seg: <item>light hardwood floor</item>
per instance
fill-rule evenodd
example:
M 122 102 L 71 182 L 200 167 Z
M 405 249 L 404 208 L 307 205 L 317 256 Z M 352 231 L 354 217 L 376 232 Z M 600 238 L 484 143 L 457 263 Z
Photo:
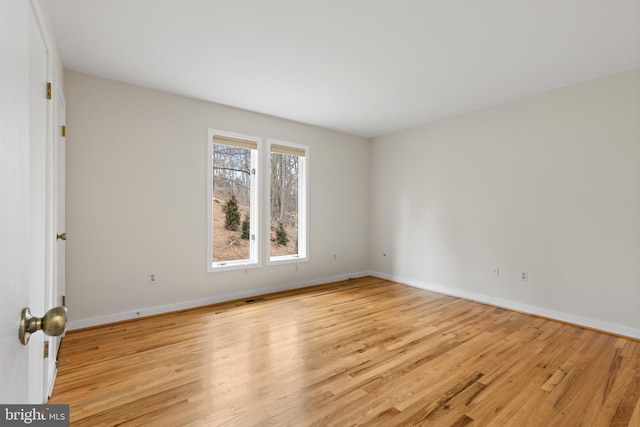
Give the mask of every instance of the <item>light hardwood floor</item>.
M 640 342 L 531 316 L 433 293 L 371 277 L 268 295 L 251 303 L 238 301 L 67 333 L 59 355 L 59 372 L 51 403 L 70 403 L 72 425 L 235 426 L 271 425 L 276 426 L 394 426 L 417 425 L 452 426 L 640 426 Z

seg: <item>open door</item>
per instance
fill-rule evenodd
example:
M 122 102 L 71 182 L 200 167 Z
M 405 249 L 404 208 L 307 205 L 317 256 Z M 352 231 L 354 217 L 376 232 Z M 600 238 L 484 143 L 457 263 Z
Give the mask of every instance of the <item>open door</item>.
M 0 99 L 0 141 L 2 152 L 0 156 L 0 234 L 0 287 L 5 295 L 0 300 L 0 376 L 2 380 L 0 387 L 0 403 L 26 403 L 28 396 L 27 379 L 29 375 L 28 348 L 19 343 L 17 333 L 20 310 L 29 304 L 28 257 L 29 246 L 26 237 L 29 232 L 29 169 L 28 82 L 29 60 L 24 48 L 28 42 L 28 28 L 25 24 L 31 8 L 27 2 L 2 1 L 2 12 L 0 16 L 0 51 L 3 58 L 13 58 L 3 63 L 0 85 L 2 95 Z
M 47 179 L 51 172 L 48 132 L 52 108 L 47 99 L 48 49 L 39 25 L 37 5 L 32 2 L 0 0 L 0 53 L 3 59 L 0 77 L 0 234 L 0 287 L 3 293 L 0 302 L 0 403 L 44 404 L 48 392 L 44 353 L 46 337 L 42 332 L 34 333 L 26 346 L 19 341 L 20 314 L 27 306 L 35 316 L 42 317 L 45 311 L 47 290 L 53 283 L 51 276 L 51 237 L 47 235 L 51 227 L 51 194 Z
M 50 208 L 52 228 L 47 235 L 52 241 L 51 247 L 52 253 L 51 260 L 52 272 L 51 277 L 52 283 L 47 288 L 46 304 L 45 311 L 57 306 L 65 306 L 65 249 L 66 243 L 65 220 L 65 164 L 66 146 L 65 103 L 63 94 L 56 83 L 53 95 L 54 108 L 53 113 L 54 118 L 50 181 L 51 203 Z M 51 396 L 57 372 L 57 357 L 62 336 L 53 337 L 45 337 L 49 343 L 48 357 L 45 358 L 45 383 L 47 391 L 47 398 Z
M 29 159 L 29 184 L 28 188 L 29 200 L 29 227 L 28 238 L 29 250 L 28 254 L 29 302 L 28 306 L 33 314 L 39 317 L 43 316 L 45 309 L 45 298 L 47 282 L 48 204 L 47 198 L 48 158 L 47 136 L 48 104 L 47 96 L 48 50 L 35 11 L 31 5 L 28 18 L 29 53 L 28 87 Z M 28 403 L 43 403 L 45 397 L 44 344 L 46 340 L 42 333 L 32 335 L 27 346 L 29 356 Z

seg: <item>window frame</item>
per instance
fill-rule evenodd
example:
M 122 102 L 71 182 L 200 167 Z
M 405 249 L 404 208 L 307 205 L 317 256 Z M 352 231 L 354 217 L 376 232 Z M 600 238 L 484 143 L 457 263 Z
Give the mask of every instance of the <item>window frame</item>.
M 261 153 L 263 144 L 262 138 L 251 135 L 209 128 L 207 140 L 207 254 L 207 272 L 213 272 L 254 268 L 261 266 L 260 246 L 261 240 L 261 219 L 260 186 Z M 212 175 L 213 167 L 213 154 L 214 140 L 216 136 L 255 142 L 257 147 L 251 154 L 251 167 L 256 172 L 251 174 L 250 180 L 251 184 L 250 195 L 250 251 L 248 259 L 214 262 L 213 257 L 213 179 Z
M 267 138 L 265 151 L 263 168 L 265 172 L 265 203 L 263 208 L 267 226 L 265 227 L 263 239 L 264 243 L 264 251 L 267 265 L 274 265 L 305 262 L 309 261 L 309 224 L 308 217 L 309 211 L 308 207 L 309 191 L 309 166 L 310 146 L 303 144 L 280 140 L 271 138 Z M 299 156 L 298 173 L 298 254 L 291 255 L 271 256 L 270 226 L 271 222 L 271 161 L 272 145 L 287 147 L 306 152 L 304 157 Z

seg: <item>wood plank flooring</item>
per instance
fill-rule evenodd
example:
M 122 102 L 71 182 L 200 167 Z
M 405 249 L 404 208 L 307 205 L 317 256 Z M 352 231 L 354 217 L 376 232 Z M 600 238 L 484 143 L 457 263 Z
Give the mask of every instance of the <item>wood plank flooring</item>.
M 59 371 L 51 403 L 69 403 L 72 425 L 85 426 L 400 426 L 417 425 L 454 426 L 640 426 L 640 342 L 527 315 L 433 293 L 371 277 L 267 295 L 251 303 L 238 301 L 67 333 L 59 354 Z

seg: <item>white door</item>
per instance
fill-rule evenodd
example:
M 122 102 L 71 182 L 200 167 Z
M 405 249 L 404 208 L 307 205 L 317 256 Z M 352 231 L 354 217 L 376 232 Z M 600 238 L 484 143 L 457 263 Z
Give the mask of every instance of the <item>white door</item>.
M 0 69 L 0 195 L 0 288 L 4 294 L 0 301 L 0 378 L 0 401 L 4 403 L 25 403 L 27 399 L 28 349 L 19 343 L 17 334 L 19 312 L 29 303 L 28 280 L 28 243 L 26 237 L 29 231 L 29 144 L 28 113 L 28 50 L 24 48 L 28 42 L 28 28 L 25 24 L 29 10 L 29 3 L 7 0 L 0 0 L 0 54 L 4 64 Z
M 46 199 L 45 169 L 46 163 L 47 107 L 46 94 L 47 52 L 29 1 L 0 0 L 0 53 L 2 60 L 0 83 L 0 288 L 0 376 L 0 403 L 43 403 L 44 390 L 43 333 L 38 333 L 32 336 L 28 346 L 23 346 L 18 339 L 19 316 L 23 307 L 30 306 L 34 314 L 42 316 L 44 305 L 46 263 L 45 259 Z
M 30 201 L 29 214 L 30 219 L 29 240 L 30 249 L 29 262 L 29 306 L 33 315 L 40 317 L 44 315 L 47 306 L 45 302 L 46 288 L 50 281 L 50 268 L 47 264 L 48 251 L 47 246 L 50 241 L 48 222 L 50 210 L 47 198 L 48 180 L 50 169 L 47 148 L 47 48 L 34 11 L 30 8 L 29 19 L 29 131 L 29 175 L 30 179 L 29 190 Z M 28 345 L 30 365 L 29 366 L 29 403 L 43 403 L 46 399 L 46 378 L 44 350 L 45 335 L 41 332 L 32 335 Z
M 51 261 L 52 265 L 51 286 L 47 286 L 46 310 L 58 306 L 64 306 L 63 299 L 65 292 L 65 248 L 66 244 L 65 223 L 65 157 L 66 153 L 65 140 L 65 108 L 64 97 L 60 89 L 54 89 L 53 97 L 54 107 L 54 116 L 53 137 L 50 180 L 52 184 L 50 188 L 52 196 L 51 201 L 52 229 L 50 233 L 52 253 Z M 49 357 L 45 359 L 45 384 L 47 388 L 47 397 L 51 396 L 57 372 L 57 355 L 62 337 L 48 337 L 49 345 Z M 54 84 L 54 88 L 60 88 L 59 84 Z

